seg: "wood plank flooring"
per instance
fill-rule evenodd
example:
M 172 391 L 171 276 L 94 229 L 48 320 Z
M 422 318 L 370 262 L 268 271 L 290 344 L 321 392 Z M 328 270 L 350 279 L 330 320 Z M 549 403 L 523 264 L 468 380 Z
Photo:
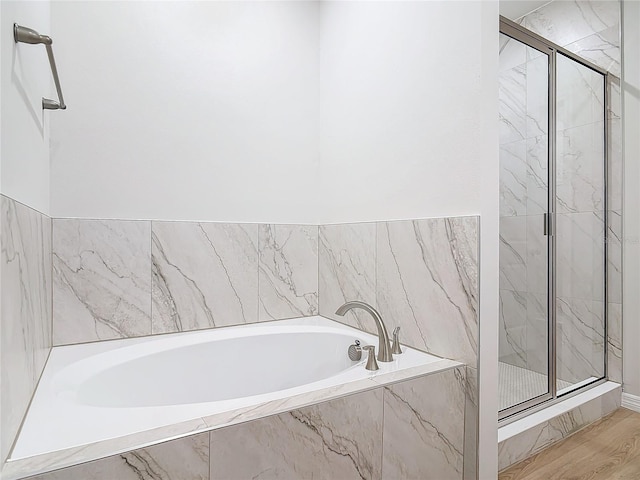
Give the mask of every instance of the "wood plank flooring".
M 640 413 L 621 408 L 601 420 L 526 460 L 512 466 L 498 475 L 500 480 L 640 480 Z

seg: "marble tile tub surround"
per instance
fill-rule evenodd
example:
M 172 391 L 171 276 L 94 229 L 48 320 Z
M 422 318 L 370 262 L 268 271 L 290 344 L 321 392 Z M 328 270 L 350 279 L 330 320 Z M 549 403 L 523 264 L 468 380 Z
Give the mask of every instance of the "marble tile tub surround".
M 85 480 L 89 479 L 104 480 L 209 480 L 209 439 L 207 433 L 203 433 L 149 447 L 127 452 L 117 455 L 44 474 L 29 477 L 30 480 Z
M 457 360 L 474 367 L 477 361 L 478 327 L 478 217 L 470 216 L 371 223 L 324 225 L 320 227 L 319 273 L 320 277 L 320 314 L 346 323 L 372 333 L 376 332 L 375 323 L 368 317 L 349 315 L 340 318 L 333 313 L 346 300 L 357 299 L 369 302 L 378 308 L 390 331 L 397 326 L 401 327 L 401 342 L 430 353 Z
M 402 341 L 417 348 L 475 366 L 477 359 L 477 254 L 477 216 L 322 226 L 114 220 L 53 219 L 54 303 L 54 344 L 60 345 L 192 330 L 320 314 L 375 333 L 375 326 L 363 312 L 350 313 L 344 318 L 338 318 L 332 313 L 346 300 L 359 299 L 377 306 L 385 318 L 401 319 Z
M 317 226 L 241 224 L 224 223 L 69 219 L 53 219 L 54 287 L 54 344 L 60 345 L 192 330 L 317 314 Z
M 99 220 L 53 219 L 53 267 L 54 271 L 53 298 L 54 344 L 58 345 L 145 335 L 151 334 L 151 222 Z
M 477 419 L 477 341 L 478 329 L 477 306 L 478 296 L 477 265 L 479 220 L 476 216 L 433 219 L 313 226 L 67 219 L 53 220 L 54 254 L 66 258 L 64 252 L 81 252 L 78 243 L 92 241 L 88 254 L 104 259 L 115 248 L 124 248 L 115 259 L 137 257 L 138 262 L 147 264 L 149 281 L 141 289 L 149 299 L 151 322 L 146 314 L 138 316 L 138 322 L 117 315 L 116 304 L 100 305 L 100 296 L 95 297 L 107 319 L 112 317 L 123 325 L 143 326 L 147 334 L 181 331 L 271 319 L 263 312 L 276 312 L 284 318 L 314 312 L 314 297 L 321 315 L 335 318 L 332 312 L 347 299 L 360 299 L 377 306 L 391 329 L 399 318 L 409 315 L 401 327 L 401 342 L 441 356 L 457 359 L 467 364 L 465 407 L 466 434 L 465 478 L 475 478 L 475 435 Z M 102 280 L 108 285 L 107 294 L 132 283 L 143 274 L 107 268 L 103 261 Z M 106 246 L 100 243 L 100 235 L 90 233 L 85 240 L 73 233 L 88 229 L 110 231 L 117 240 Z M 352 315 L 340 320 L 375 333 L 375 327 L 369 317 Z M 90 314 L 85 317 L 89 324 L 81 341 L 101 340 L 95 319 Z M 61 278 L 54 285 L 54 298 L 60 289 L 70 289 Z M 57 337 L 60 344 L 77 342 L 78 338 L 64 339 L 62 329 Z M 72 243 L 56 248 L 56 235 Z M 118 334 L 123 337 L 141 335 L 122 328 Z M 388 281 L 380 281 L 383 272 L 390 272 Z M 145 232 L 141 235 L 128 236 L 126 231 Z M 214 275 L 199 274 L 200 267 Z M 397 303 L 391 300 L 394 295 L 401 295 Z M 54 310 L 54 330 L 58 318 Z M 71 301 L 85 305 L 69 295 Z
M 52 345 L 51 268 L 51 218 L 5 196 L 0 196 L 1 223 L 0 254 L 1 294 L 1 347 L 0 370 L 2 389 L 0 422 L 2 429 L 0 451 L 0 465 L 6 459 L 43 369 Z
M 4 465 L 3 479 L 10 480 L 67 467 L 150 445 L 170 439 L 197 434 L 214 429 L 238 424 L 328 401 L 395 383 L 437 374 L 453 369 L 457 369 L 456 380 L 462 389 L 466 387 L 459 362 L 443 359 L 436 362 L 403 370 L 382 372 L 359 380 L 324 389 L 302 393 L 278 400 L 264 402 L 257 405 L 250 405 L 224 412 L 217 413 L 140 432 L 44 454 L 13 460 Z M 465 438 L 465 445 L 476 445 Z M 465 427 L 465 436 L 469 433 Z
M 401 342 L 421 350 L 465 363 L 467 367 L 465 433 L 467 442 L 465 450 L 465 478 L 475 478 L 477 415 L 477 351 L 479 328 L 478 305 L 478 217 L 470 216 L 386 222 L 328 225 L 320 226 L 319 267 L 320 314 L 373 333 L 377 328 L 370 317 L 350 313 L 344 317 L 338 317 L 333 313 L 345 300 L 358 299 L 370 303 L 378 308 L 390 331 L 399 325 Z
M 366 479 L 399 478 L 429 480 L 455 480 L 463 478 L 464 416 L 463 366 L 282 413 L 141 449 L 127 452 L 84 464 L 34 476 L 30 480 L 111 480 L 115 478 L 126 480 L 209 480 L 237 478 L 271 479 L 276 478 L 317 478 Z M 405 428 L 404 421 L 411 427 Z

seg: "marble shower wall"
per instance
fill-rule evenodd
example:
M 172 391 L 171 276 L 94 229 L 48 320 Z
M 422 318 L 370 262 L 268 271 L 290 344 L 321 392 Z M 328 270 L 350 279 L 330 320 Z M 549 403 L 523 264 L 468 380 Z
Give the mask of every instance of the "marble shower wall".
M 612 74 L 610 85 L 610 109 L 603 119 L 604 90 L 600 76 L 559 57 L 558 64 L 558 141 L 556 178 L 558 202 L 558 269 L 559 375 L 561 379 L 576 382 L 602 372 L 602 354 L 604 343 L 601 326 L 604 318 L 602 258 L 605 240 L 608 247 L 608 272 L 607 285 L 609 321 L 608 349 L 609 379 L 621 382 L 621 211 L 622 168 L 620 114 L 620 47 L 619 34 L 620 6 L 618 1 L 555 1 L 518 20 L 521 25 L 606 69 Z M 502 39 L 500 60 L 501 172 L 501 295 L 500 360 L 541 372 L 546 372 L 544 328 L 530 322 L 533 317 L 546 324 L 546 313 L 539 315 L 535 312 L 544 284 L 545 248 L 538 237 L 546 204 L 546 132 L 538 127 L 541 116 L 540 104 L 531 98 L 541 80 L 540 73 L 544 58 L 512 41 Z M 604 201 L 602 133 L 604 121 L 608 122 L 610 133 L 608 148 L 608 225 L 603 224 Z
M 389 331 L 399 325 L 401 342 L 430 353 L 466 363 L 465 470 L 464 478 L 475 478 L 477 409 L 477 369 L 479 322 L 478 313 L 478 237 L 479 221 L 477 217 L 454 217 L 446 218 L 369 223 L 326 225 L 320 226 L 319 269 L 320 314 L 373 333 L 377 330 L 371 318 L 351 312 L 344 317 L 338 317 L 333 313 L 346 300 L 360 300 L 374 305 L 383 316 Z
M 279 414 L 144 448 L 99 460 L 35 476 L 30 480 L 112 480 L 116 478 L 120 480 L 195 480 L 324 478 L 380 480 L 384 479 L 459 480 L 463 479 L 464 421 L 465 411 L 464 368 L 455 368 Z
M 2 287 L 1 292 L 1 351 L 0 366 L 2 405 L 0 423 L 2 427 L 0 450 L 0 466 L 7 457 L 39 379 L 52 346 L 51 267 L 51 218 L 4 196 L 0 196 L 1 221 L 0 234 L 0 270 Z
M 54 344 L 58 345 L 177 332 L 312 315 L 318 312 L 317 262 L 318 226 L 149 221 L 54 219 L 53 224 L 53 308 Z

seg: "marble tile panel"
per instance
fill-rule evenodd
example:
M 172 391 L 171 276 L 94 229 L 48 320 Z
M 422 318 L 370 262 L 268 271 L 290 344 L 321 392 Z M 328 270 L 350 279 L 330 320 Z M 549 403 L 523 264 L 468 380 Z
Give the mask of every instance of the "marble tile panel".
M 601 216 L 591 213 L 577 213 L 573 214 L 560 214 L 556 215 L 557 233 L 556 243 L 557 247 L 556 273 L 557 287 L 557 293 L 559 297 L 602 301 L 604 294 L 604 265 L 603 258 L 604 236 L 604 226 Z
M 54 271 L 53 296 L 54 345 L 59 345 L 138 336 L 151 334 L 151 221 L 53 219 L 53 267 Z
M 376 223 L 358 223 L 354 224 L 325 225 L 319 226 L 319 313 L 324 316 L 372 333 L 376 332 L 375 324 L 367 313 L 357 310 L 352 310 L 342 317 L 335 315 L 336 309 L 347 301 L 358 300 L 376 307 L 376 280 L 375 276 L 376 262 Z
M 617 303 L 608 303 L 607 332 L 607 339 L 608 343 L 607 358 L 607 374 L 610 381 L 622 383 L 623 364 L 622 361 L 622 305 Z
M 529 60 L 526 64 L 526 138 L 530 138 L 548 134 L 548 119 L 549 111 L 548 82 L 549 76 L 548 57 L 545 55 L 540 55 Z M 528 50 L 534 50 L 529 47 Z
M 556 178 L 557 212 L 562 213 L 593 212 L 602 210 L 604 206 L 604 168 L 603 164 L 604 154 L 604 132 L 603 121 L 558 132 Z
M 45 364 L 52 345 L 51 272 L 51 222 L 50 218 L 5 196 L 0 196 L 0 256 L 1 292 L 0 331 L 1 351 L 0 362 L 1 404 L 0 421 L 2 428 L 0 439 L 0 464 L 5 460 L 19 429 L 20 425 Z
M 605 97 L 605 83 L 602 75 L 562 55 L 557 56 L 557 76 L 556 129 L 560 131 L 576 127 L 604 121 L 605 117 L 604 101 Z
M 212 431 L 210 435 L 211 452 L 210 463 L 210 480 L 245 479 L 288 479 L 297 478 L 332 479 L 381 479 L 383 408 L 383 397 L 382 388 L 373 390 L 234 426 Z
M 153 333 L 177 332 L 254 322 L 258 322 L 258 276 L 257 225 L 238 224 L 178 222 L 154 222 L 152 226 L 152 249 Z
M 527 365 L 527 301 L 525 293 L 507 290 L 500 290 L 499 295 L 499 317 L 500 321 L 499 330 L 499 360 L 503 362 L 525 368 Z
M 621 58 L 619 26 L 614 26 L 596 33 L 565 46 L 566 49 L 619 77 L 621 76 L 620 58 Z
M 548 138 L 545 134 L 537 137 L 531 138 L 526 141 L 526 162 L 527 166 L 526 177 L 526 194 L 527 198 L 526 211 L 526 215 L 539 215 L 548 211 L 548 182 L 549 175 L 548 166 L 549 162 L 548 157 Z
M 622 109 L 621 82 L 620 78 L 612 77 L 610 75 L 610 106 L 608 118 L 611 119 L 620 119 L 622 116 Z
M 526 140 L 521 140 L 501 145 L 499 150 L 500 160 L 500 216 L 510 216 L 525 215 L 527 207 L 527 183 Z
M 544 375 L 548 375 L 548 323 L 549 319 L 548 310 L 548 298 L 547 294 L 526 293 L 527 305 L 527 321 L 526 332 L 527 343 L 526 348 L 527 368 L 533 371 Z
M 620 212 L 613 211 L 609 211 L 607 218 L 608 225 L 607 234 L 607 287 L 608 301 L 614 303 L 622 303 L 622 272 L 623 268 L 622 259 L 622 216 Z M 600 218 L 602 214 L 598 214 Z
M 499 71 L 502 72 L 521 66 L 526 63 L 527 59 L 526 51 L 528 46 L 508 36 L 501 33 L 499 41 Z
M 385 416 L 383 442 L 383 470 L 382 477 L 386 479 L 446 480 L 463 479 L 464 451 L 464 428 L 465 396 L 460 384 L 460 377 L 464 377 L 463 370 L 454 370 L 389 386 L 384 388 L 384 408 Z
M 477 480 L 478 456 L 478 441 L 479 415 L 478 398 L 479 394 L 478 387 L 478 369 L 474 367 L 466 366 L 465 371 L 465 405 L 464 428 L 464 445 L 463 478 L 466 480 Z
M 318 226 L 290 225 L 269 225 L 259 225 L 259 321 L 263 321 L 314 315 L 318 314 Z
M 499 73 L 499 140 L 501 145 L 526 138 L 526 73 L 525 66 L 523 65 Z
M 617 118 L 609 120 L 609 127 L 610 129 L 608 147 L 608 180 L 608 197 L 607 199 L 608 203 L 607 208 L 610 210 L 621 211 L 623 202 L 623 167 L 624 163 L 622 149 L 622 123 L 621 119 Z
M 619 1 L 590 1 L 575 0 L 551 2 L 524 17 L 524 27 L 544 37 L 561 46 L 565 46 L 591 35 L 595 32 L 600 32 L 619 25 Z
M 397 326 L 401 327 L 401 338 L 409 345 L 422 350 L 473 365 L 477 362 L 478 332 L 478 217 L 457 217 L 407 221 L 377 223 L 377 306 L 390 331 Z
M 549 253 L 548 240 L 549 237 L 544 235 L 544 216 L 540 214 L 538 215 L 531 215 L 526 217 L 526 257 L 526 288 L 523 290 L 529 293 L 541 294 L 546 294 L 548 290 L 548 257 Z
M 109 457 L 103 459 L 66 468 L 52 472 L 29 477 L 29 480 L 161 480 L 209 480 L 209 433 L 204 433 Z
M 521 216 L 515 217 L 502 217 L 499 224 L 500 232 L 499 260 L 500 270 L 500 290 L 527 291 L 527 225 L 529 217 Z
M 516 436 L 499 443 L 498 450 L 498 469 L 502 470 L 520 461 L 533 455 L 547 446 L 551 443 L 551 438 L 548 424 L 546 423 L 536 425 L 528 429 Z
M 577 383 L 592 377 L 599 378 L 604 376 L 604 303 L 596 301 L 558 297 L 556 301 L 557 343 L 557 374 L 558 380 L 571 383 Z

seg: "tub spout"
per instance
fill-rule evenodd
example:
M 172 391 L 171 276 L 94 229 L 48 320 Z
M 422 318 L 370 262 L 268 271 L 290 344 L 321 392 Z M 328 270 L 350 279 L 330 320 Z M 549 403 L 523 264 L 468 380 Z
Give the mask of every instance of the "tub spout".
M 389 337 L 386 327 L 379 313 L 372 307 L 364 302 L 356 301 L 350 301 L 339 307 L 335 314 L 343 316 L 349 311 L 356 308 L 362 309 L 372 316 L 377 326 L 379 341 L 378 354 L 377 359 L 382 362 L 390 362 L 394 360 L 391 351 Z

